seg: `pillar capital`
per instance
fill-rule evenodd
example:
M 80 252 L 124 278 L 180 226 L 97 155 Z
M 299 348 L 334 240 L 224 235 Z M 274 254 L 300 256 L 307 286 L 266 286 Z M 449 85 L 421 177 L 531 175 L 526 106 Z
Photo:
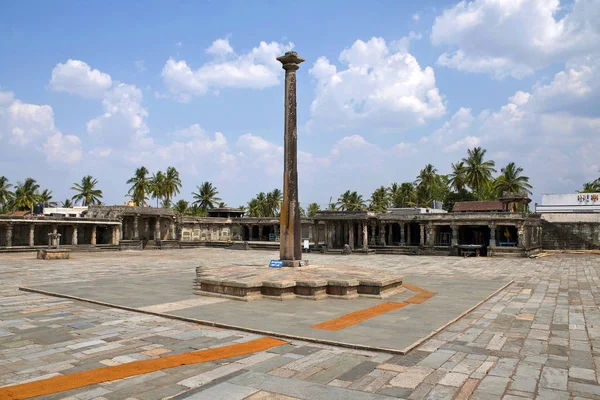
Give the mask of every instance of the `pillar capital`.
M 299 69 L 299 64 L 306 60 L 298 56 L 296 52 L 292 51 L 288 51 L 282 56 L 278 57 L 277 60 L 282 63 L 283 70 L 294 72 Z

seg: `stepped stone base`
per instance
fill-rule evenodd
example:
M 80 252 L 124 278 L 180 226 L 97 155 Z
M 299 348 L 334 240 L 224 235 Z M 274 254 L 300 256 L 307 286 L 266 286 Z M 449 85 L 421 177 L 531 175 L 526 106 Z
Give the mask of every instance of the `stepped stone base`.
M 196 294 L 202 295 L 224 297 L 244 301 L 249 301 L 261 298 L 280 300 L 287 300 L 295 298 L 314 300 L 320 300 L 328 297 L 342 299 L 354 299 L 359 297 L 384 298 L 397 294 L 404 290 L 402 286 L 403 277 L 367 268 L 343 265 L 330 265 L 287 268 L 273 268 L 263 265 L 235 265 L 221 266 L 199 266 L 196 270 Z
M 38 249 L 37 252 L 37 259 L 43 259 L 47 260 L 54 259 L 70 259 L 71 253 L 71 249 Z

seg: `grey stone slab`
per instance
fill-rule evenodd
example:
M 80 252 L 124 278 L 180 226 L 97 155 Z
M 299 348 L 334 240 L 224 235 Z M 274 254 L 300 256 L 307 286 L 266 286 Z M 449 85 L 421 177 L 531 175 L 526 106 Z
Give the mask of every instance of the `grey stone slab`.
M 552 389 L 563 390 L 567 390 L 568 370 L 544 366 L 541 376 L 540 381 L 540 387 Z
M 232 379 L 229 382 L 236 385 L 245 386 L 290 396 L 297 397 L 302 399 L 321 400 L 391 400 L 393 397 L 378 394 L 368 393 L 342 388 L 306 382 L 294 379 L 278 377 L 259 373 L 249 372 Z
M 193 393 L 187 396 L 180 398 L 190 400 L 211 400 L 218 399 L 241 400 L 259 391 L 259 389 L 253 388 L 251 387 L 235 385 L 228 382 L 224 382 L 219 384 L 198 392 Z
M 374 362 L 368 361 L 363 361 L 347 372 L 338 377 L 336 379 L 347 381 L 354 381 L 369 373 L 375 369 L 379 364 Z

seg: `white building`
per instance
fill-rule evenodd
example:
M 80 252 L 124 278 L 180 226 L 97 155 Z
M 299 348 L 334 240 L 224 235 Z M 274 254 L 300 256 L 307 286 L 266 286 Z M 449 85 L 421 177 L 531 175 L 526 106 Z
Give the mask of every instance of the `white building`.
M 43 207 L 43 215 L 53 216 L 72 217 L 81 217 L 82 213 L 88 210 L 88 206 L 76 206 L 71 208 L 55 207 Z
M 542 194 L 542 204 L 537 204 L 536 202 L 535 209 L 536 213 L 544 214 L 545 213 L 600 213 L 600 193 L 571 193 L 567 194 Z

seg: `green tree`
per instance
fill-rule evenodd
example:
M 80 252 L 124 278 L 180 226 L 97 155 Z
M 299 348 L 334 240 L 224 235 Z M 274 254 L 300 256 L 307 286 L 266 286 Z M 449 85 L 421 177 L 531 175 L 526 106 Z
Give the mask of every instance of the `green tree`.
M 193 198 L 196 200 L 192 203 L 199 206 L 202 211 L 203 215 L 207 215 L 207 210 L 215 208 L 215 204 L 217 204 L 222 200 L 217 197 L 218 193 L 217 188 L 209 182 L 204 182 L 199 186 L 197 186 L 198 192 L 192 192 Z
M 412 182 L 404 182 L 398 187 L 393 192 L 392 199 L 392 203 L 393 207 L 398 208 L 402 208 L 411 207 L 415 206 L 416 202 L 416 193 L 414 185 Z M 394 189 L 393 184 L 391 189 Z
M 198 204 L 192 204 L 192 206 L 187 209 L 187 215 L 193 216 L 202 217 L 207 215 L 206 210 L 202 209 Z
M 440 177 L 437 173 L 437 169 L 431 164 L 427 164 L 420 172 L 415 181 L 415 184 L 417 188 L 417 193 L 418 201 L 422 204 L 427 204 L 433 200 L 439 200 L 433 198 L 436 186 L 440 184 Z
M 532 187 L 529 183 L 529 177 L 521 175 L 523 168 L 516 166 L 514 162 L 510 162 L 507 166 L 501 169 L 501 174 L 495 181 L 496 190 L 498 194 L 502 195 L 502 193 L 518 193 L 525 192 L 532 195 L 531 189 Z
M 598 185 L 594 182 L 587 182 L 589 183 L 584 183 L 583 187 L 584 188 L 578 192 L 580 193 L 594 193 L 600 191 L 600 185 Z
M 147 198 L 150 190 L 151 179 L 148 178 L 149 171 L 143 166 L 135 170 L 135 175 L 125 183 L 132 185 L 129 189 L 128 194 L 132 199 L 136 206 L 142 206 Z
M 14 200 L 14 193 L 9 189 L 13 186 L 8 182 L 8 179 L 4 176 L 0 176 L 0 213 L 8 212 L 9 204 Z
M 455 189 L 456 192 L 461 192 L 466 185 L 467 181 L 467 169 L 463 161 L 459 161 L 451 164 L 452 171 L 449 177 L 449 183 L 451 187 Z
M 262 216 L 262 211 L 261 206 L 259 202 L 256 198 L 252 198 L 248 203 L 248 213 L 250 217 L 258 217 Z
M 28 210 L 32 210 L 34 204 L 41 201 L 40 196 L 38 192 L 39 186 L 35 180 L 31 178 L 27 178 L 24 182 L 18 182 L 15 188 L 14 198 L 13 203 L 13 209 L 18 210 L 24 211 Z
M 38 195 L 38 201 L 44 204 L 49 205 L 53 197 L 51 191 L 47 189 L 45 189 L 40 193 Z
M 465 201 L 473 201 L 477 200 L 474 194 L 464 188 L 460 191 L 456 192 L 449 192 L 445 199 L 443 203 L 443 209 L 447 211 L 452 211 L 455 203 Z
M 62 207 L 65 208 L 72 208 L 73 206 L 73 204 L 70 199 L 65 199 L 61 204 Z
M 75 190 L 76 194 L 72 198 L 73 201 L 78 202 L 83 206 L 86 206 L 96 204 L 100 204 L 103 196 L 101 190 L 95 188 L 98 183 L 98 181 L 91 176 L 88 175 L 83 177 L 80 183 L 74 183 L 70 190 Z
M 467 150 L 467 157 L 462 160 L 465 164 L 466 170 L 466 183 L 475 193 L 477 197 L 481 200 L 483 196 L 482 195 L 483 188 L 487 185 L 492 178 L 492 173 L 497 172 L 494 168 L 495 162 L 491 160 L 484 161 L 486 150 L 476 146 L 475 148 Z
M 314 217 L 319 210 L 320 212 L 320 206 L 316 203 L 310 203 L 307 208 L 307 213 L 308 217 Z
M 153 175 L 150 180 L 149 187 L 149 192 L 152 198 L 155 198 L 157 202 L 157 208 L 159 204 L 159 199 L 165 197 L 165 175 L 161 172 L 163 171 L 159 171 Z
M 386 212 L 390 202 L 389 193 L 388 188 L 387 190 L 383 185 L 374 191 L 371 196 L 370 205 L 370 210 L 381 213 Z
M 173 207 L 173 211 L 178 214 L 183 215 L 188 211 L 189 203 L 185 200 L 181 199 L 175 203 Z
M 163 194 L 164 196 L 163 207 L 169 208 L 171 203 L 171 199 L 176 195 L 180 193 L 180 191 L 182 184 L 179 173 L 175 168 L 171 166 L 167 168 L 164 178 L 163 187 Z
M 359 194 L 355 191 L 348 190 L 342 194 L 339 198 L 337 204 L 337 209 L 341 211 L 361 211 L 366 209 L 365 202 L 361 195 L 357 195 Z

